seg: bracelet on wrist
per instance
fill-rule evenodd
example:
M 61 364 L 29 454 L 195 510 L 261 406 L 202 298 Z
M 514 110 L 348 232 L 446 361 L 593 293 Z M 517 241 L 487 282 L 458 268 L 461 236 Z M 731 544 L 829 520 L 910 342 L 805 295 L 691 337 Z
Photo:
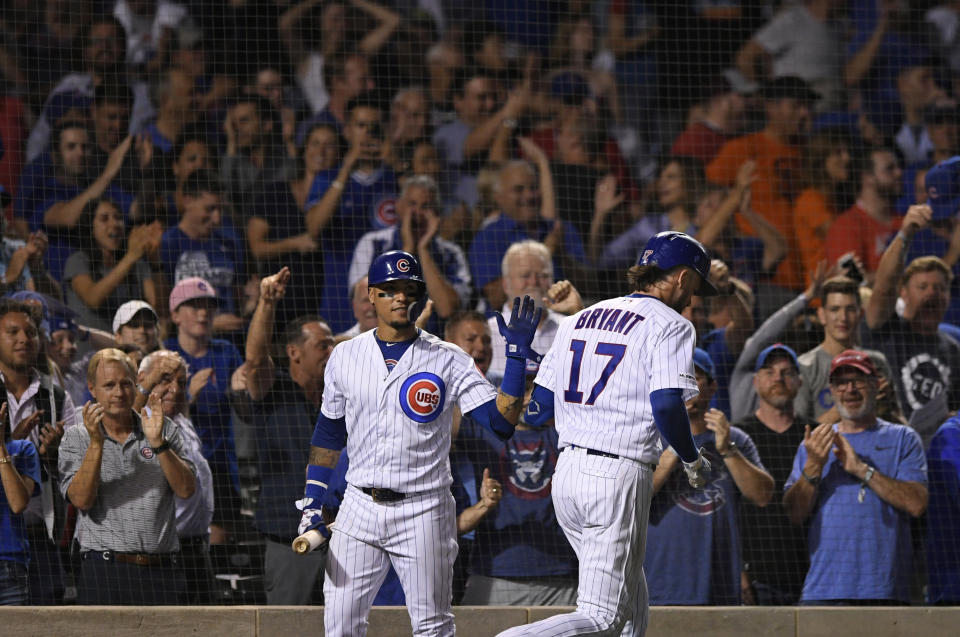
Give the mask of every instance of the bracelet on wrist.
M 158 455 L 169 450 L 171 446 L 168 440 L 163 440 L 159 446 L 155 447 L 151 447 L 151 449 L 155 455 Z
M 804 469 L 801 474 L 804 479 L 808 482 L 815 487 L 819 484 L 821 480 L 821 476 L 809 476 Z

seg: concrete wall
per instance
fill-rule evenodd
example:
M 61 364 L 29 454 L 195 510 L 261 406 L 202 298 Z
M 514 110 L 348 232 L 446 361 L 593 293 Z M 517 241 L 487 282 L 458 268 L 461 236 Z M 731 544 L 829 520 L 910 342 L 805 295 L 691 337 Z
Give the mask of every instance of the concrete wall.
M 148 610 L 117 607 L 0 607 L 0 634 L 21 637 L 128 637 L 139 636 L 162 637 L 318 637 L 323 634 L 323 611 L 317 607 L 162 607 Z M 660 607 L 652 609 L 647 637 L 699 636 L 722 637 L 952 637 L 960 636 L 960 607 L 942 608 L 794 608 L 724 607 L 701 608 Z M 462 637 L 490 637 L 511 626 L 538 620 L 565 610 L 556 608 L 492 607 L 457 607 L 456 612 L 458 634 Z M 404 608 L 377 608 L 371 613 L 369 636 L 374 637 L 410 636 L 409 620 Z

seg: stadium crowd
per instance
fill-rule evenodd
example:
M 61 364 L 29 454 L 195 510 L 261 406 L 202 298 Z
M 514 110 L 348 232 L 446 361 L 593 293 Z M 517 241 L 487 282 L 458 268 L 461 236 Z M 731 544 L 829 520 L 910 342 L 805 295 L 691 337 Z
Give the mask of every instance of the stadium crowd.
M 527 293 L 546 309 L 532 348 L 546 354 L 561 322 L 602 298 L 627 292 L 624 274 L 656 232 L 675 229 L 694 236 L 710 250 L 717 298 L 695 298 L 685 314 L 699 333 L 694 363 L 700 395 L 686 404 L 693 433 L 715 469 L 706 489 L 690 489 L 669 447 L 656 469 L 646 562 L 651 604 L 960 604 L 960 4 L 887 0 L 673 1 L 233 0 L 10 0 L 0 11 L 0 231 L 0 604 L 322 603 L 323 554 L 293 555 L 305 466 L 332 348 L 378 324 L 366 275 L 373 258 L 401 249 L 419 258 L 430 300 L 417 325 L 463 348 L 495 385 L 503 377 L 505 343 L 490 312 Z M 464 416 L 449 452 L 460 534 L 455 604 L 575 604 L 578 563 L 556 520 L 549 492 L 560 445 L 555 429 L 521 425 L 506 443 Z M 228 552 L 242 545 L 257 545 L 250 597 L 238 595 Z M 404 603 L 394 574 L 384 584 L 376 603 Z M 342 466 L 324 509 L 334 516 L 345 487 Z

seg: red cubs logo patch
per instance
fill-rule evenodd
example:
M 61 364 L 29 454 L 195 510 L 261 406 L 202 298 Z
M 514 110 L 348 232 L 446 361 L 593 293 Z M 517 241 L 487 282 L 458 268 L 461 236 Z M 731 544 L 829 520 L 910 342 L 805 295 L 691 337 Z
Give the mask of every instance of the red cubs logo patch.
M 376 203 L 375 211 L 376 223 L 381 227 L 387 227 L 395 225 L 396 219 L 396 214 L 395 199 L 389 198 Z
M 148 460 L 154 458 L 155 454 L 152 449 L 153 448 L 148 447 L 144 447 L 139 451 L 142 457 Z
M 421 372 L 413 375 L 404 381 L 400 389 L 400 406 L 404 413 L 413 420 L 420 423 L 428 423 L 437 418 L 443 409 L 446 391 L 444 381 L 436 375 L 428 372 Z

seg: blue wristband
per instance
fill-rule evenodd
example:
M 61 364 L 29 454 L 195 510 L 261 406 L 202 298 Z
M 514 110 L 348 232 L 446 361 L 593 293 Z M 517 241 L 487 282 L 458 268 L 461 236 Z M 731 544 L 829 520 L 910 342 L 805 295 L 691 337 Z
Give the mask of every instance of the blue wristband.
M 517 397 L 523 397 L 525 392 L 526 361 L 524 359 L 508 357 L 505 364 L 504 375 L 502 380 L 500 389 L 506 394 Z
M 333 468 L 311 464 L 307 466 L 307 476 L 304 494 L 305 498 L 311 498 L 317 502 L 321 502 L 324 496 L 333 473 Z

